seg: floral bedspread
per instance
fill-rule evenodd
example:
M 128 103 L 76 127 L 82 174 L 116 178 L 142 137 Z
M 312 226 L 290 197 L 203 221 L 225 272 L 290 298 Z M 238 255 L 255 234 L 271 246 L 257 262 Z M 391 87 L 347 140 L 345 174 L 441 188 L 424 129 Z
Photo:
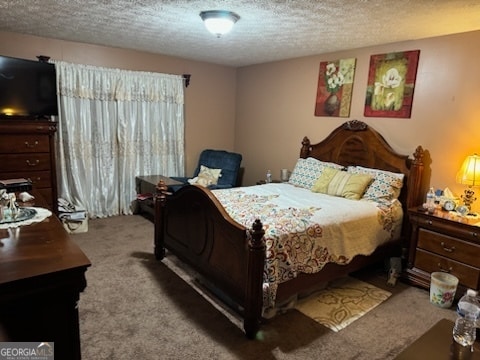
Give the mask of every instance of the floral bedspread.
M 398 202 L 380 204 L 372 201 L 360 200 L 351 200 L 317 193 L 285 183 L 262 185 L 212 191 L 235 221 L 249 228 L 258 217 L 264 225 L 266 245 L 266 260 L 264 274 L 264 308 L 274 307 L 278 284 L 295 277 L 300 273 L 314 273 L 319 271 L 329 262 L 347 264 L 357 255 L 370 255 L 377 246 L 399 236 L 402 222 L 402 209 Z

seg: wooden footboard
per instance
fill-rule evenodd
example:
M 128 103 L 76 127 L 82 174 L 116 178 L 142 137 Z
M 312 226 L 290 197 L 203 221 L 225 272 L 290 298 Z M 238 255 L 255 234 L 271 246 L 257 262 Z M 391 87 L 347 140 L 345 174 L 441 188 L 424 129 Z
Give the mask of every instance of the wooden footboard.
M 164 258 L 166 249 L 168 249 L 215 285 L 224 294 L 232 301 L 236 303 L 241 311 L 244 321 L 244 329 L 248 338 L 253 338 L 258 330 L 262 307 L 262 294 L 263 272 L 265 257 L 265 249 L 263 225 L 258 220 L 252 225 L 252 229 L 247 229 L 232 220 L 217 200 L 208 189 L 197 186 L 186 186 L 172 195 L 168 195 L 166 186 L 162 181 L 158 184 L 155 199 L 155 257 L 160 260 Z

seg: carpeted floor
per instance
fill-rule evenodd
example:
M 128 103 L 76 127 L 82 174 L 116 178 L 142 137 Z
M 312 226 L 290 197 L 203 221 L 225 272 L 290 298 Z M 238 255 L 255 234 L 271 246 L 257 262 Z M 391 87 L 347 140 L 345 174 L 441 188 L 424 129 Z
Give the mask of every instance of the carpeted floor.
M 229 312 L 227 317 L 221 308 L 213 305 L 192 288 L 189 283 L 173 271 L 176 265 L 175 259 L 170 256 L 163 262 L 155 261 L 153 254 L 153 224 L 140 216 L 120 216 L 103 219 L 90 220 L 88 233 L 71 235 L 91 260 L 92 265 L 87 272 L 87 288 L 81 295 L 79 303 L 81 340 L 83 360 L 122 359 L 288 359 L 392 359 L 407 346 L 442 318 L 455 319 L 455 312 L 450 309 L 441 309 L 429 304 L 429 292 L 399 282 L 393 289 L 385 286 L 386 276 L 381 269 L 371 269 L 354 276 L 393 293 L 388 299 L 339 332 L 334 332 L 296 310 L 292 310 L 277 316 L 263 324 L 257 340 L 246 339 L 240 325 L 241 321 Z

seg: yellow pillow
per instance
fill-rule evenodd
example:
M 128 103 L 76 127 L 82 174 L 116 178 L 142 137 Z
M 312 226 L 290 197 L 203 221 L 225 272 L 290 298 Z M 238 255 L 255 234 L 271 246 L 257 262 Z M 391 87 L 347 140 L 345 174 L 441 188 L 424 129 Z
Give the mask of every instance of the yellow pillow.
M 189 184 L 197 184 L 202 186 L 207 187 L 211 185 L 216 185 L 218 182 L 218 178 L 221 177 L 221 169 L 211 169 L 203 165 L 200 166 L 200 172 L 199 170 L 198 176 L 188 180 Z
M 365 174 L 354 174 L 331 168 L 324 168 L 322 173 L 313 186 L 311 190 L 315 192 L 323 193 L 331 195 L 344 197 L 348 199 L 357 200 L 361 198 L 367 187 L 372 180 L 372 176 Z

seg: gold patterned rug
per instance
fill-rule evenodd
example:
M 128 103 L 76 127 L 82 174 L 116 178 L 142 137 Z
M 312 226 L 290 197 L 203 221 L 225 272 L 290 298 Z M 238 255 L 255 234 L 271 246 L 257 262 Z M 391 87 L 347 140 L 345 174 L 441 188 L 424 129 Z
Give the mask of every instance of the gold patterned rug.
M 379 288 L 351 277 L 345 277 L 331 283 L 325 288 L 312 294 L 306 298 L 299 300 L 295 308 L 300 312 L 336 332 L 337 332 L 361 317 L 390 297 L 391 293 Z

